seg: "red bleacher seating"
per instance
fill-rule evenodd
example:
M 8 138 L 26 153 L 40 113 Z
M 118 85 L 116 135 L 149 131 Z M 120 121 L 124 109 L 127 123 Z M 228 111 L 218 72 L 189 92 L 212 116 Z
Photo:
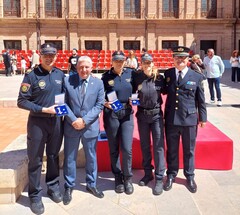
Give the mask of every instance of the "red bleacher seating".
M 93 69 L 97 69 L 104 70 L 111 68 L 112 54 L 115 50 L 78 50 L 78 55 L 81 56 L 86 55 L 90 57 L 94 63 Z M 172 67 L 172 61 L 173 63 L 172 55 L 172 51 L 170 50 L 149 50 L 148 53 L 151 53 L 153 57 L 154 65 L 160 69 L 163 70 Z M 72 57 L 72 50 L 58 50 L 57 55 L 56 65 L 60 68 L 64 70 L 68 69 L 68 60 L 71 55 Z M 21 60 L 21 56 L 23 56 L 27 62 L 27 65 L 29 65 L 29 58 L 32 54 L 32 50 L 9 50 L 11 54 L 14 51 L 17 53 L 18 59 L 17 57 L 17 61 L 19 64 Z M 135 54 L 138 60 L 139 65 L 141 66 L 141 51 L 139 50 L 135 50 Z M 128 56 L 128 50 L 124 50 L 126 57 Z M 7 50 L 2 50 L 2 54 L 3 53 Z M 37 53 L 39 53 L 39 50 L 36 50 Z M 0 69 L 3 70 L 1 65 Z

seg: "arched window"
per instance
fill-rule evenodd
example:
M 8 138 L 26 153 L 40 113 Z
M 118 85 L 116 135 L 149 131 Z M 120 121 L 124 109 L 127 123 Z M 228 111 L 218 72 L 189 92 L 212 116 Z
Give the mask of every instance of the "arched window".
M 45 0 L 45 16 L 48 17 L 55 17 L 62 18 L 62 1 L 60 0 Z
M 170 0 L 172 1 L 167 0 L 163 0 L 163 17 L 168 17 L 179 18 L 179 0 Z
M 125 18 L 140 18 L 140 0 L 125 0 L 124 3 L 124 14 Z
M 202 0 L 201 3 L 201 15 L 202 17 L 213 18 L 217 18 L 217 0 Z
M 8 16 L 19 17 L 21 16 L 20 3 L 20 1 L 18 0 L 4 0 L 3 3 L 3 9 L 4 17 Z
M 101 0 L 85 0 L 85 17 L 92 18 L 100 18 L 102 17 L 101 10 Z

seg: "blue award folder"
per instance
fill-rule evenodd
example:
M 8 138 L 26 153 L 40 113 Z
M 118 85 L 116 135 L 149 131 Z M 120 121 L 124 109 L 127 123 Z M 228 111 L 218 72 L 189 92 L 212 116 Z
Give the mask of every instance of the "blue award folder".
M 62 105 L 59 105 L 55 107 L 56 115 L 59 116 L 63 116 L 68 114 L 67 108 L 65 104 L 60 104 Z
M 123 107 L 122 103 L 118 100 L 114 101 L 111 105 L 111 106 L 114 112 L 117 112 L 123 108 Z

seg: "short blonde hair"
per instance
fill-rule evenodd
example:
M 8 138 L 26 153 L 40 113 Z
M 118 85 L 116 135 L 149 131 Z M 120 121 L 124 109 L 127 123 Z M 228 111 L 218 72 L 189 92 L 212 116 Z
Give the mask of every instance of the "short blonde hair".
M 193 55 L 191 59 L 193 60 L 191 61 L 194 61 L 198 59 L 200 59 L 200 55 L 196 54 L 194 55 Z

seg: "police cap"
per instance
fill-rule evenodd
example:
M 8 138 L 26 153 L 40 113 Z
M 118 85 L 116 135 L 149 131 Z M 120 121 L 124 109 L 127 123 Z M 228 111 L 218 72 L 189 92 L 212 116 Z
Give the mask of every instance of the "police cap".
M 115 51 L 114 53 L 113 51 L 112 58 L 113 61 L 119 60 L 124 61 L 125 60 L 125 56 L 123 52 L 121 51 Z
M 45 43 L 41 45 L 40 52 L 41 55 L 55 55 L 57 54 L 57 50 L 54 46 L 53 44 L 49 43 Z
M 143 54 L 141 57 L 141 61 L 143 62 L 148 61 L 152 62 L 153 61 L 153 57 L 151 55 L 147 53 Z
M 173 48 L 173 56 L 189 56 L 190 49 L 186 47 L 182 46 L 178 46 L 178 47 Z

